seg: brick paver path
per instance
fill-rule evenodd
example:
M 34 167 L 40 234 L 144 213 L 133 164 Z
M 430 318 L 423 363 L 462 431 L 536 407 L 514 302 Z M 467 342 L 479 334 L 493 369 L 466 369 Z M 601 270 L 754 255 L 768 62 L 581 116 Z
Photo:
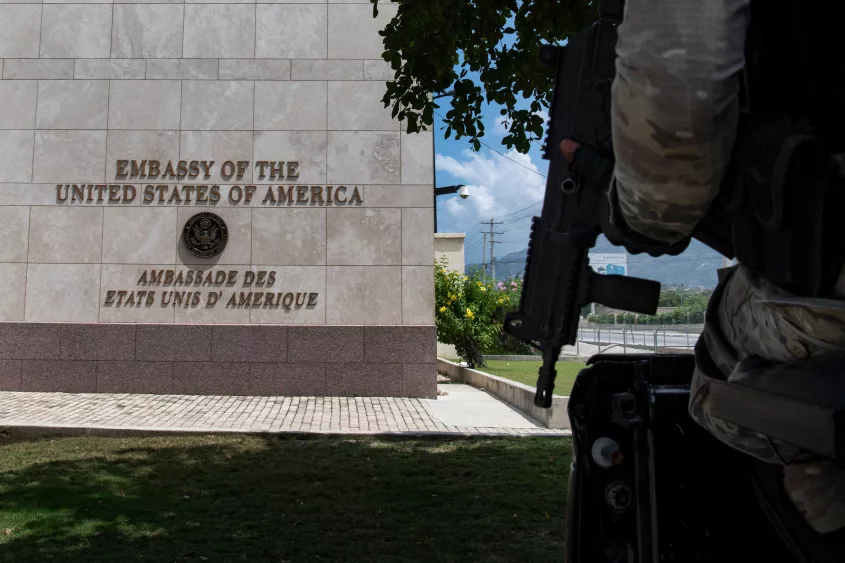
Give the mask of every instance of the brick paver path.
M 426 433 L 500 435 L 568 435 L 568 432 L 546 429 L 528 421 L 522 422 L 510 412 L 503 412 L 502 420 L 511 424 L 496 427 L 460 426 L 446 424 L 437 417 L 432 406 L 433 400 L 400 398 L 189 396 L 175 395 L 34 393 L 30 392 L 0 392 L 0 427 L 21 427 L 118 429 L 156 431 L 308 432 L 366 434 L 381 433 Z M 490 408 L 509 408 L 500 403 Z M 460 403 L 454 403 L 454 409 L 461 409 Z

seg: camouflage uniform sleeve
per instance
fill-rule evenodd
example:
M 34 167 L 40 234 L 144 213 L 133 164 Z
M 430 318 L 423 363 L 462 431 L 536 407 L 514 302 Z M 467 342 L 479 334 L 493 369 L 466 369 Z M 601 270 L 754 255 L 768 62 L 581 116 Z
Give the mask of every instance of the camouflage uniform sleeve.
M 738 74 L 744 64 L 744 44 L 748 13 L 748 0 L 627 0 L 624 20 L 618 31 L 616 78 L 613 85 L 611 115 L 616 162 L 614 179 L 621 215 L 632 229 L 649 238 L 675 243 L 687 237 L 706 212 L 718 191 L 732 151 L 738 116 Z

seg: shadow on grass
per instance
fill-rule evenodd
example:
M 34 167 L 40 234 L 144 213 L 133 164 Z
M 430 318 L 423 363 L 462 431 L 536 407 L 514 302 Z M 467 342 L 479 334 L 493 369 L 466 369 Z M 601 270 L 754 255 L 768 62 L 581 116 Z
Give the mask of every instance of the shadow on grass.
M 562 558 L 566 475 L 569 467 L 570 442 L 563 439 L 435 439 L 391 440 L 370 438 L 202 436 L 157 438 L 72 438 L 0 445 L 0 560 L 13 562 L 46 561 L 98 562 L 157 561 L 558 561 Z

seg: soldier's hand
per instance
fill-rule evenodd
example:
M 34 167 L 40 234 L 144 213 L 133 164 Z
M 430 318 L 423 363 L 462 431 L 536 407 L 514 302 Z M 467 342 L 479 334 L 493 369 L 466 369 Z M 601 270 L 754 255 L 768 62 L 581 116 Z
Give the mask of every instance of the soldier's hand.
M 573 161 L 575 153 L 581 146 L 580 144 L 575 141 L 568 139 L 566 139 L 560 142 L 560 149 L 565 158 L 571 163 Z

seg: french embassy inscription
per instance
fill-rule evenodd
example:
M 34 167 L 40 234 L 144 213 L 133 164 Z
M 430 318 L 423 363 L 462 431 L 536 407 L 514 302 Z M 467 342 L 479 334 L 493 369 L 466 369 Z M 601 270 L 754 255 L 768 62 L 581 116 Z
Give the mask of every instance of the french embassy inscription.
M 396 12 L 396 5 L 384 5 L 375 19 L 369 2 L 286 3 L 196 2 L 42 3 L 11 0 L 0 3 L 0 72 L 0 238 L 0 390 L 275 395 L 436 396 L 433 267 L 433 143 L 431 133 L 407 134 L 380 101 L 393 73 L 383 59 L 380 32 Z

